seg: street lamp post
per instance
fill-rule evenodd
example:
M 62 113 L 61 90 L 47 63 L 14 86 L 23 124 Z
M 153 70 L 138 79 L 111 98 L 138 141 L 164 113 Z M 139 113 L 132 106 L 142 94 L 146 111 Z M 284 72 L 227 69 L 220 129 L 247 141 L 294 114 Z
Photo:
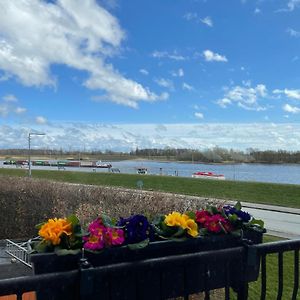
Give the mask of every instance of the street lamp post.
M 33 135 L 37 135 L 42 136 L 46 134 L 44 133 L 38 133 L 30 132 L 28 135 L 28 176 L 31 177 L 31 136 Z

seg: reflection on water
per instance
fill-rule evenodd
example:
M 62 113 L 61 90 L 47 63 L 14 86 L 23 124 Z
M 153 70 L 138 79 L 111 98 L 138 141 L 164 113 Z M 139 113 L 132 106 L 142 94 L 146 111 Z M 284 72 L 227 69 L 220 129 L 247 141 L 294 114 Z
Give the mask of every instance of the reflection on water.
M 138 168 L 148 168 L 148 174 L 158 175 L 162 174 L 163 175 L 175 176 L 176 175 L 184 177 L 191 177 L 192 173 L 199 171 L 210 171 L 219 174 L 224 174 L 227 180 L 253 181 L 260 182 L 287 183 L 294 184 L 300 184 L 300 165 L 292 164 L 280 164 L 276 165 L 258 164 L 231 164 L 221 165 L 190 163 L 168 162 L 162 162 L 142 160 L 139 161 L 133 160 L 121 161 L 112 162 L 113 168 L 119 169 L 121 173 L 126 173 L 135 174 Z M 82 168 L 72 167 L 66 167 L 64 171 L 74 171 L 95 172 L 97 173 L 110 171 L 107 169 L 96 168 L 98 169 L 80 167 Z M 40 167 L 32 166 L 32 169 L 46 169 L 57 170 L 57 167 Z M 2 167 L 16 168 L 16 166 L 4 166 L 2 161 L 0 165 Z

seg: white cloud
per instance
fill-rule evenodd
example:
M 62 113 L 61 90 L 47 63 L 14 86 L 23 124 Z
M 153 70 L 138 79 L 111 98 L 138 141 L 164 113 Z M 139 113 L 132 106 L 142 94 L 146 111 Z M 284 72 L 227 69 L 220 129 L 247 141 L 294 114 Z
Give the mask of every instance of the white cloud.
M 55 75 L 51 73 L 51 66 L 55 64 L 67 66 L 78 70 L 87 72 L 88 77 L 84 84 L 87 88 L 104 91 L 108 100 L 120 104 L 137 107 L 139 101 L 147 101 L 151 102 L 161 100 L 164 95 L 157 95 L 133 80 L 124 77 L 110 64 L 105 61 L 120 50 L 121 43 L 125 38 L 125 34 L 116 18 L 93 0 L 86 1 L 74 0 L 61 0 L 54 3 L 40 0 L 31 1 L 2 1 L 0 7 L 0 67 L 6 75 L 13 76 L 24 85 L 31 86 L 56 85 Z
M 203 55 L 206 61 L 210 62 L 214 61 L 219 62 L 226 62 L 228 61 L 226 57 L 217 53 L 212 52 L 214 51 L 209 50 L 205 50 L 204 52 L 203 50 Z
M 276 11 L 277 12 L 290 12 L 294 11 L 297 7 L 300 7 L 300 0 L 288 0 L 287 3 L 287 8 L 283 8 Z
M 196 21 L 198 23 L 202 23 L 210 27 L 213 27 L 213 22 L 210 16 L 207 16 L 203 18 L 199 17 L 197 13 L 192 12 L 188 12 L 182 17 L 188 21 Z
M 185 82 L 183 82 L 182 87 L 183 90 L 187 90 L 190 91 L 194 90 L 194 87 L 190 85 Z
M 287 6 L 288 6 L 288 10 L 292 11 L 296 8 L 300 6 L 300 0 L 289 0 Z
M 203 113 L 199 112 L 195 112 L 194 115 L 195 117 L 199 119 L 203 119 L 204 117 Z
M 145 69 L 140 69 L 139 72 L 144 75 L 148 75 L 150 73 Z
M 151 55 L 152 57 L 157 58 L 166 58 L 178 61 L 182 61 L 187 59 L 187 57 L 185 57 L 180 54 L 176 51 L 174 51 L 171 53 L 170 53 L 166 51 L 154 51 Z
M 257 8 L 255 8 L 254 13 L 255 14 L 260 14 L 261 13 L 261 9 Z
M 187 13 L 182 17 L 185 19 L 189 21 L 193 20 L 198 18 L 198 17 L 197 13 L 193 13 L 189 12 Z
M 279 123 L 275 126 L 266 122 L 262 123 L 208 123 L 200 122 L 192 124 L 186 124 L 182 123 L 174 124 L 162 124 L 161 131 L 158 131 L 158 124 L 120 124 L 116 125 L 112 124 L 86 123 L 55 123 L 50 124 L 36 125 L 30 129 L 39 132 L 45 132 L 46 134 L 43 138 L 39 139 L 39 146 L 54 149 L 69 149 L 70 145 L 75 149 L 82 149 L 84 144 L 87 150 L 98 149 L 102 150 L 109 149 L 119 151 L 129 151 L 136 147 L 141 148 L 163 148 L 168 147 L 181 148 L 204 149 L 210 148 L 217 145 L 221 147 L 239 149 L 256 148 L 264 150 L 269 149 L 275 149 L 299 150 L 300 146 L 300 124 L 283 123 Z M 0 148 L 24 148 L 28 147 L 27 140 L 29 128 L 24 126 L 0 125 Z
M 27 109 L 22 107 L 18 107 L 13 111 L 17 114 L 22 114 L 26 112 L 27 110 Z
M 163 78 L 160 78 L 153 80 L 160 86 L 167 88 L 171 90 L 174 90 L 174 85 L 172 81 L 168 79 Z
M 37 116 L 35 119 L 36 123 L 42 125 L 47 123 L 47 119 L 45 117 L 41 116 Z
M 295 106 L 292 106 L 288 104 L 286 104 L 282 107 L 284 111 L 289 113 L 296 114 L 300 113 L 300 108 Z
M 176 71 L 171 71 L 171 75 L 174 77 L 183 77 L 184 75 L 184 70 L 181 68 L 180 68 Z
M 273 90 L 273 93 L 276 94 L 283 94 L 287 96 L 289 98 L 300 100 L 300 89 L 286 89 L 282 90 L 278 89 Z
M 296 38 L 300 37 L 300 32 L 295 30 L 291 28 L 289 28 L 285 31 L 292 37 L 296 37 Z
M 244 109 L 249 110 L 261 111 L 267 109 L 259 105 L 258 102 L 259 99 L 264 99 L 268 97 L 267 89 L 265 85 L 259 83 L 256 87 L 244 86 L 236 86 L 231 88 L 227 90 L 223 98 L 218 100 L 217 104 L 223 108 L 225 108 L 229 105 L 235 103 L 240 107 Z
M 12 94 L 8 94 L 6 95 L 2 98 L 2 99 L 7 102 L 18 102 L 18 99 Z
M 200 21 L 210 27 L 213 27 L 213 22 L 211 18 L 211 17 L 208 16 L 202 19 L 200 19 Z

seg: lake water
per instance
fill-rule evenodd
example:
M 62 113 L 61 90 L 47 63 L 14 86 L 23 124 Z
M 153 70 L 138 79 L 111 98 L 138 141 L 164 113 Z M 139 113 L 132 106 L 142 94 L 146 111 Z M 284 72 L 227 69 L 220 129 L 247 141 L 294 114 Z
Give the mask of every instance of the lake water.
M 148 160 L 129 160 L 125 161 L 120 161 L 112 162 L 113 168 L 118 168 L 121 173 L 125 173 L 136 174 L 136 168 L 141 167 L 148 169 L 148 174 L 158 175 L 159 174 L 173 176 L 178 172 L 178 176 L 187 177 L 191 177 L 192 173 L 199 171 L 210 171 L 219 174 L 223 174 L 227 180 L 251 181 L 260 182 L 285 183 L 292 184 L 300 184 L 300 164 L 282 164 L 278 165 L 258 164 L 248 164 L 220 165 L 191 163 L 169 162 L 160 162 Z M 80 167 L 82 168 L 65 168 L 65 170 L 91 172 L 108 172 L 108 169 L 99 169 L 86 168 Z M 50 169 L 57 170 L 57 167 L 39 167 L 33 166 L 32 169 Z M 1 161 L 0 166 L 3 167 L 16 168 L 16 166 L 4 166 Z

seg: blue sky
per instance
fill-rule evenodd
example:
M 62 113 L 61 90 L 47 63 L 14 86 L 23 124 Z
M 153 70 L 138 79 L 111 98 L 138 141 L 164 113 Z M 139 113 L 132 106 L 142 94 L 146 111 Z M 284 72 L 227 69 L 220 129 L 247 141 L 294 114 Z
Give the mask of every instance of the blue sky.
M 62 0 L 56 1 L 28 0 L 3 0 L 0 4 L 0 148 L 26 147 L 26 137 L 30 131 L 43 131 L 47 136 L 35 138 L 35 147 L 61 148 L 130 150 L 136 147 L 173 147 L 203 148 L 217 145 L 228 148 L 250 148 L 300 150 L 300 118 L 300 0 L 233 0 L 229 1 L 205 0 L 108 0 L 96 1 Z

